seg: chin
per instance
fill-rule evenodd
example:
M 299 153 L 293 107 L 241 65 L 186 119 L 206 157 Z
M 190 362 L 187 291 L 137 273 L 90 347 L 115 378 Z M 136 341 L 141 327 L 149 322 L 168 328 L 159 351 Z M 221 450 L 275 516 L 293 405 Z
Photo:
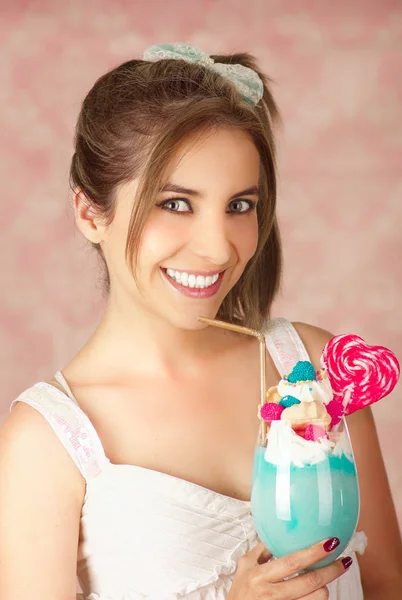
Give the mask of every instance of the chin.
M 211 319 L 215 319 L 219 309 L 219 306 L 200 307 L 199 311 L 184 311 L 179 314 L 172 315 L 169 319 L 171 325 L 179 329 L 187 331 L 199 331 L 205 329 L 208 325 L 199 321 L 197 317 L 205 317 Z

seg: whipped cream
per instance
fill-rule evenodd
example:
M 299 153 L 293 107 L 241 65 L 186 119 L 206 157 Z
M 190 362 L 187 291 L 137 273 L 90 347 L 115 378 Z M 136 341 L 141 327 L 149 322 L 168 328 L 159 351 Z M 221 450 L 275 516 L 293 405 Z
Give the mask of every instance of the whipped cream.
M 335 443 L 326 438 L 321 438 L 317 441 L 306 440 L 295 433 L 292 428 L 290 423 L 279 420 L 271 422 L 270 429 L 267 435 L 268 442 L 264 457 L 266 461 L 277 466 L 286 463 L 302 468 L 307 465 L 312 465 L 324 461 L 334 448 Z
M 286 379 L 281 379 L 277 387 L 278 392 L 281 397 L 288 395 L 290 395 L 296 398 L 301 402 L 308 402 L 317 401 L 323 404 L 328 404 L 333 398 L 333 393 L 332 388 L 326 373 L 320 371 L 318 374 L 318 379 L 310 381 L 303 381 L 295 383 L 291 383 Z
M 354 458 L 353 453 L 348 436 L 346 432 L 347 431 L 343 431 L 338 435 L 333 452 L 333 455 L 339 457 L 345 455 L 348 460 L 354 462 Z

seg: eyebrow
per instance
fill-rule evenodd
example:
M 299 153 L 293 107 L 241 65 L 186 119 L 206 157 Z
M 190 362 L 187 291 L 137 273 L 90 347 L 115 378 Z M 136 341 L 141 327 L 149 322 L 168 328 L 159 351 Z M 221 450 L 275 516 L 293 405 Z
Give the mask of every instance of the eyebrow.
M 161 192 L 172 192 L 199 197 L 203 196 L 201 192 L 187 188 L 174 184 L 168 183 L 162 188 Z M 253 195 L 259 196 L 259 190 L 258 186 L 253 186 L 232 195 L 229 199 L 230 200 L 234 199 L 240 196 L 244 196 Z

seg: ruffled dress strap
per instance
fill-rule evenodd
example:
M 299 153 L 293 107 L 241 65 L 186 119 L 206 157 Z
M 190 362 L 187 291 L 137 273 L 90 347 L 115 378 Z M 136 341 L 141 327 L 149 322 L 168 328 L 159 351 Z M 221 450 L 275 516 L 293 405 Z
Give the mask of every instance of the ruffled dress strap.
M 267 321 L 264 332 L 267 348 L 281 377 L 289 374 L 298 361 L 310 361 L 307 351 L 301 339 L 294 326 L 287 320 L 283 318 L 276 318 Z
M 79 406 L 68 387 L 68 393 L 64 393 L 52 384 L 45 382 L 39 382 L 20 394 L 12 403 L 9 410 L 18 402 L 24 402 L 42 414 L 52 428 L 74 462 L 85 480 L 89 480 L 100 474 L 104 467 L 109 461 L 106 456 L 101 442 L 97 433 L 89 419 Z M 55 378 L 63 387 L 67 391 L 60 377 L 60 372 L 57 372 Z

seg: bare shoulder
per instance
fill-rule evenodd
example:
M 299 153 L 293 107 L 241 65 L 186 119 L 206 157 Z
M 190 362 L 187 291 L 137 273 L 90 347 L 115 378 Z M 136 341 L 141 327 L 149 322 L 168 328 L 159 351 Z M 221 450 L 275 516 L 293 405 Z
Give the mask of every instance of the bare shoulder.
M 27 484 L 34 479 L 36 485 L 36 476 L 40 474 L 40 480 L 46 487 L 46 478 L 51 477 L 53 482 L 62 481 L 68 490 L 71 497 L 75 498 L 79 502 L 85 495 L 85 482 L 71 458 L 44 417 L 36 410 L 24 402 L 17 402 L 5 420 L 0 430 L 0 468 L 13 467 L 13 478 L 20 474 Z
M 308 354 L 309 354 L 311 361 L 317 370 L 320 366 L 320 358 L 325 345 L 335 334 L 316 326 L 301 322 L 294 322 L 292 323 L 306 348 Z
M 75 597 L 76 565 L 81 508 L 85 492 L 85 483 L 75 464 L 43 416 L 32 407 L 22 402 L 17 402 L 0 429 L 0 510 L 2 517 L 0 521 L 0 597 L 4 600 L 22 600 L 28 597 L 33 600 Z

